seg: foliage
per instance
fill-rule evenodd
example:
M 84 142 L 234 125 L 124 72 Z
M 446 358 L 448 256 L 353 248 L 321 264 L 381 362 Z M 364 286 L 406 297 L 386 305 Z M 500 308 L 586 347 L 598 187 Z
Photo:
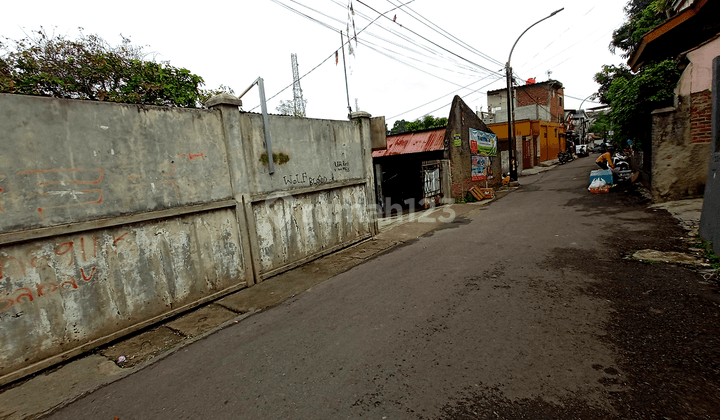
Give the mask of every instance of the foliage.
M 611 120 L 609 114 L 604 111 L 600 111 L 596 116 L 595 121 L 592 126 L 591 125 L 589 129 L 590 133 L 601 134 L 604 139 L 607 133 L 612 130 Z
M 0 92 L 66 98 L 168 106 L 193 107 L 201 106 L 201 101 L 219 92 L 229 92 L 228 88 L 221 86 L 219 90 L 205 91 L 199 88 L 204 84 L 203 79 L 186 69 L 173 67 L 167 62 L 149 61 L 143 47 L 132 45 L 129 38 L 123 37 L 120 46 L 112 46 L 97 35 L 84 35 L 81 27 L 78 39 L 72 40 L 62 35 L 49 34 L 43 29 L 33 32 L 25 38 L 16 41 L 5 37 L 0 37 Z
M 389 133 L 391 135 L 407 132 L 412 132 L 439 127 L 443 127 L 447 126 L 448 121 L 447 117 L 437 118 L 430 115 L 426 115 L 421 119 L 409 122 L 405 120 L 396 120 L 392 128 Z
M 656 64 L 648 64 L 635 74 L 629 73 L 616 74 L 612 79 L 606 92 L 603 97 L 603 101 L 611 106 L 609 114 L 613 124 L 614 132 L 613 138 L 617 143 L 628 138 L 634 139 L 637 144 L 645 135 L 643 121 L 649 116 L 651 111 L 671 103 L 674 96 L 674 88 L 680 76 L 680 72 L 675 61 L 667 60 Z M 599 81 L 597 74 L 595 80 Z
M 633 75 L 629 67 L 622 64 L 620 66 L 610 65 L 603 65 L 601 71 L 595 74 L 594 79 L 601 86 L 598 90 L 598 96 L 601 102 L 606 104 L 610 104 L 610 98 L 607 96 L 613 81 L 620 78 L 630 79 Z
M 627 20 L 622 26 L 613 32 L 612 40 L 609 48 L 612 53 L 615 53 L 617 48 L 625 52 L 620 55 L 627 59 L 633 50 L 638 46 L 643 36 L 652 29 L 666 19 L 666 12 L 669 8 L 672 2 L 671 0 L 630 0 L 624 9 Z
M 618 144 L 629 138 L 638 146 L 648 139 L 650 114 L 653 110 L 670 104 L 674 95 L 674 90 L 680 75 L 677 63 L 668 60 L 657 63 L 648 62 L 635 74 L 625 65 L 605 65 L 593 78 L 599 85 L 598 94 L 602 102 L 611 106 L 609 114 L 613 130 L 613 141 Z M 621 56 L 627 58 L 638 45 L 645 34 L 664 20 L 671 4 L 671 0 L 630 0 L 625 7 L 626 21 L 619 29 L 614 32 L 610 48 L 613 53 L 618 49 L 622 51 Z
M 287 101 L 283 101 L 281 100 L 279 105 L 276 108 L 277 112 L 282 115 L 288 115 L 298 117 L 307 117 L 303 106 L 303 109 L 299 109 L 295 105 L 294 101 L 289 100 Z M 303 105 L 307 105 L 307 100 L 303 99 Z

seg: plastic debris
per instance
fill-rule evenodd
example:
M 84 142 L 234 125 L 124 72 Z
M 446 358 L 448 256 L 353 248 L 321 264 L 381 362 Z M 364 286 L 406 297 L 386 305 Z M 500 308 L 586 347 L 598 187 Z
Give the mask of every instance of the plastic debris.
M 609 187 L 606 182 L 602 179 L 598 178 L 595 178 L 592 182 L 588 188 L 588 190 L 592 193 L 605 193 L 609 192 Z
M 118 364 L 125 363 L 127 361 L 127 357 L 125 355 L 121 355 L 116 359 L 116 363 Z

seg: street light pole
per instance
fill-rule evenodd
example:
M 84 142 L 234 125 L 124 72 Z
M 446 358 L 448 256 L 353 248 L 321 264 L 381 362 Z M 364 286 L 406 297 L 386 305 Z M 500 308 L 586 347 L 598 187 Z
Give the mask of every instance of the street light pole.
M 514 162 L 514 157 L 516 153 L 515 134 L 515 124 L 513 112 L 512 74 L 511 61 L 512 54 L 515 47 L 522 36 L 530 29 L 541 22 L 551 17 L 564 10 L 564 8 L 555 11 L 548 16 L 536 22 L 526 29 L 516 40 L 511 49 L 506 66 L 507 91 L 508 105 L 508 128 L 509 150 L 510 174 L 511 181 L 517 181 L 517 162 Z

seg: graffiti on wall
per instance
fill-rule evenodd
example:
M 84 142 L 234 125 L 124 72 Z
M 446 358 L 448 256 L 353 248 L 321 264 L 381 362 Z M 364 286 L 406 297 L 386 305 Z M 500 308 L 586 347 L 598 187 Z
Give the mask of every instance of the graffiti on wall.
M 125 231 L 114 236 L 109 234 L 104 237 L 94 236 L 80 236 L 68 241 L 50 246 L 34 246 L 21 253 L 0 252 L 0 285 L 4 285 L 6 289 L 0 288 L 0 313 L 4 312 L 16 305 L 31 304 L 41 297 L 64 291 L 77 289 L 99 277 L 99 259 L 107 257 L 108 252 L 118 253 L 117 246 L 119 242 L 126 240 L 129 232 Z M 35 278 L 34 284 L 9 290 L 7 286 L 27 278 Z
M 6 186 L 9 176 L 0 174 L 0 212 L 5 212 L 8 208 L 3 199 L 3 195 L 21 197 L 23 203 L 31 205 L 41 221 L 49 214 L 72 207 L 90 207 L 101 205 L 106 199 L 105 194 L 108 189 L 107 168 L 86 168 L 72 167 L 70 168 L 45 168 L 17 172 L 14 176 L 18 178 L 14 184 L 18 186 L 31 185 L 33 189 L 28 191 L 19 187 L 11 188 Z M 153 167 L 139 169 L 137 165 L 119 167 L 126 179 L 125 185 L 139 194 L 161 194 L 180 199 L 181 192 L 176 179 L 176 165 L 207 160 L 207 152 L 191 153 L 179 153 L 174 160 L 163 162 Z

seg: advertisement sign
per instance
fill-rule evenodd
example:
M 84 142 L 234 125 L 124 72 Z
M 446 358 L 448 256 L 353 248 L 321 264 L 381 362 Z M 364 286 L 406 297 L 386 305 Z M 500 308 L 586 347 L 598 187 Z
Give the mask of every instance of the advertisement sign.
M 469 129 L 471 145 L 472 145 L 473 141 L 477 143 L 477 151 L 473 151 L 473 154 L 478 154 L 484 156 L 497 156 L 497 145 L 498 139 L 496 135 L 492 133 L 485 132 L 471 128 Z

